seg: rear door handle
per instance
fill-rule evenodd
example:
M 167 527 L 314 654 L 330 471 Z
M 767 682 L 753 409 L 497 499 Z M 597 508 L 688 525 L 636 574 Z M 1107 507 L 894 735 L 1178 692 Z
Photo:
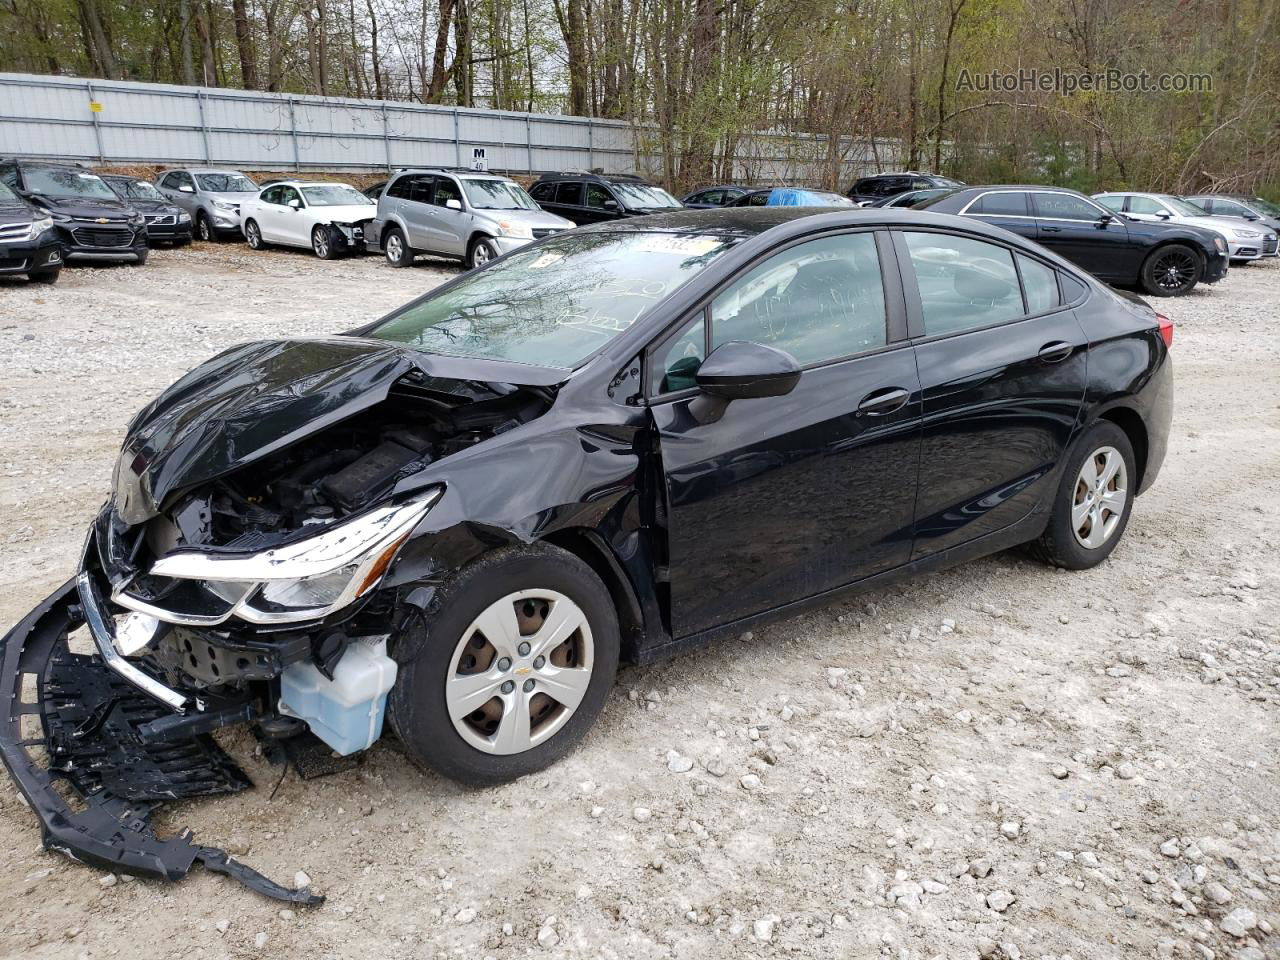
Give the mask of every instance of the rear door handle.
M 1039 359 L 1046 363 L 1058 363 L 1068 358 L 1074 352 L 1074 347 L 1069 343 L 1059 341 L 1047 344 L 1042 347 L 1038 354 Z
M 1041 226 L 1040 229 L 1045 232 L 1061 232 L 1062 228 L 1054 226 Z
M 857 408 L 857 415 L 882 416 L 893 412 L 904 406 L 909 397 L 909 391 L 904 388 L 896 387 L 888 387 L 871 392 L 862 399 Z

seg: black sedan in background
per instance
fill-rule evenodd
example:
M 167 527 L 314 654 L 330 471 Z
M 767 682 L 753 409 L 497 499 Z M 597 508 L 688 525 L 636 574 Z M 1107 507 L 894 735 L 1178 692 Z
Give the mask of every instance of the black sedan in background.
M 175 246 L 184 246 L 191 243 L 193 231 L 191 217 L 188 212 L 172 204 L 149 182 L 134 177 L 107 175 L 102 178 L 117 195 L 140 211 L 145 219 L 148 244 L 166 243 Z
M 734 201 L 749 192 L 750 188 L 731 184 L 724 184 L 699 189 L 683 198 L 681 202 L 686 208 L 695 209 L 710 209 L 732 205 Z
M 120 792 L 163 796 L 180 766 L 182 795 L 243 787 L 242 775 L 211 740 L 184 751 L 195 735 L 256 717 L 264 735 L 309 732 L 344 754 L 370 746 L 388 723 L 410 757 L 466 784 L 498 784 L 548 766 L 581 740 L 606 704 L 619 660 L 645 662 L 846 595 L 1025 543 L 1047 563 L 1075 571 L 1099 565 L 1120 544 L 1136 498 L 1153 485 L 1164 458 L 1172 410 L 1171 324 L 1138 299 L 1119 295 L 1044 248 L 970 218 L 891 210 L 781 208 L 690 211 L 597 224 L 530 243 L 345 336 L 241 343 L 189 372 L 133 418 L 104 505 L 92 524 L 79 571 L 4 638 L 0 653 L 0 754 L 46 830 L 46 844 L 88 862 L 174 880 L 196 860 L 226 867 L 226 854 L 175 834 L 159 848 L 145 821 L 154 804 L 126 804 Z M 183 763 L 140 771 L 112 767 L 121 743 L 161 743 Z M 109 690 L 123 701 L 108 723 L 77 707 L 68 690 Z M 65 637 L 85 622 L 98 653 L 70 657 Z M 238 864 L 229 873 L 274 896 L 298 897 Z M 28 748 L 57 743 L 57 765 L 30 762 Z M 88 809 L 71 810 L 53 778 L 84 794 Z M 19 696 L 33 676 L 46 697 L 30 705 Z M 187 767 L 214 764 L 218 773 L 198 778 Z M 45 739 L 22 729 L 39 715 Z
M 33 282 L 51 284 L 57 281 L 63 261 L 62 247 L 58 239 L 52 218 L 23 199 L 4 183 L 0 181 L 0 275 L 25 275 Z
M 958 214 L 1011 231 L 1041 244 L 1109 283 L 1137 287 L 1154 296 L 1179 296 L 1188 293 L 1198 283 L 1214 283 L 1226 276 L 1229 262 L 1226 243 L 1218 233 L 1194 226 L 1144 222 L 1113 212 L 1081 193 L 1063 188 L 1039 186 L 998 185 L 957 188 L 917 207 L 930 212 Z
M 97 175 L 79 165 L 17 159 L 9 160 L 0 159 L 0 180 L 33 205 L 43 215 L 52 219 L 66 260 L 146 263 L 148 255 L 145 218 L 132 204 L 123 200 Z

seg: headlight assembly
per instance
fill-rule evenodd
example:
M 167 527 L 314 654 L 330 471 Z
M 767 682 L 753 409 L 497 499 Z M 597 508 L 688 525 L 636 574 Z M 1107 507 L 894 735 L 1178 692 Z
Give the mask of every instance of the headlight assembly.
M 190 214 L 185 211 L 181 211 L 176 214 L 177 222 L 182 223 L 188 223 L 191 219 Z
M 1214 235 L 1214 244 L 1217 251 L 1223 253 L 1227 251 L 1227 245 L 1224 239 L 1219 235 Z
M 172 553 L 156 562 L 148 576 L 192 581 L 225 604 L 219 622 L 234 616 L 254 624 L 271 624 L 320 619 L 348 605 L 377 586 L 404 542 L 443 492 L 439 487 L 420 498 L 403 504 L 379 507 L 360 516 L 328 527 L 311 537 L 251 555 L 229 555 L 188 551 Z M 125 593 L 115 597 L 118 603 L 165 619 L 164 612 Z
M 533 238 L 532 229 L 526 224 L 510 221 L 503 220 L 498 222 L 497 226 L 501 235 L 509 238 L 530 240 Z
M 1234 236 L 1240 239 L 1258 239 L 1261 235 L 1259 232 L 1245 229 L 1233 229 Z
M 52 217 L 47 216 L 42 218 L 34 220 L 31 225 L 30 234 L 33 239 L 37 239 L 46 232 L 53 229 L 54 222 Z
M 228 212 L 234 212 L 236 208 L 235 204 L 231 202 L 215 198 L 212 201 L 212 205 L 215 209 Z

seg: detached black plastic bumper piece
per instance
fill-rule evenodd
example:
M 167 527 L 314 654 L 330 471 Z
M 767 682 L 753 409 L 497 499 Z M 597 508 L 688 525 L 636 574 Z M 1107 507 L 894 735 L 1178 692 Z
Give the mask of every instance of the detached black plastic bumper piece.
M 307 889 L 287 889 L 231 858 L 223 850 L 193 843 L 189 829 L 161 840 L 153 832 L 149 818 L 162 801 L 239 791 L 252 784 L 208 735 L 144 741 L 137 729 L 170 715 L 168 710 L 127 683 L 94 655 L 72 654 L 66 639 L 83 621 L 75 580 L 61 586 L 0 641 L 0 757 L 41 822 L 44 846 L 82 862 L 110 871 L 175 881 L 185 876 L 195 862 L 234 878 L 258 893 L 292 903 L 317 904 L 324 900 Z

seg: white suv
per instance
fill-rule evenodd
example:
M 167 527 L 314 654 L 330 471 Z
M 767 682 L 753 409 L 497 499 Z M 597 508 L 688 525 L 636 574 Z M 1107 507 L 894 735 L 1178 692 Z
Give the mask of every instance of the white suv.
M 1276 237 L 1273 231 L 1228 218 L 1211 216 L 1193 204 L 1173 195 L 1141 192 L 1108 192 L 1094 195 L 1094 199 L 1109 209 L 1141 221 L 1178 223 L 1206 228 L 1222 236 L 1228 245 L 1229 257 L 1232 261 L 1242 262 L 1258 259 L 1266 254 L 1266 249 L 1275 250 Z
M 364 236 L 368 250 L 382 250 L 392 266 L 409 266 L 419 252 L 460 259 L 469 267 L 481 266 L 496 257 L 549 234 L 572 228 L 573 222 L 542 210 L 521 186 L 509 178 L 490 174 L 448 171 L 441 169 L 399 170 L 389 179 L 377 202 L 377 215 Z

